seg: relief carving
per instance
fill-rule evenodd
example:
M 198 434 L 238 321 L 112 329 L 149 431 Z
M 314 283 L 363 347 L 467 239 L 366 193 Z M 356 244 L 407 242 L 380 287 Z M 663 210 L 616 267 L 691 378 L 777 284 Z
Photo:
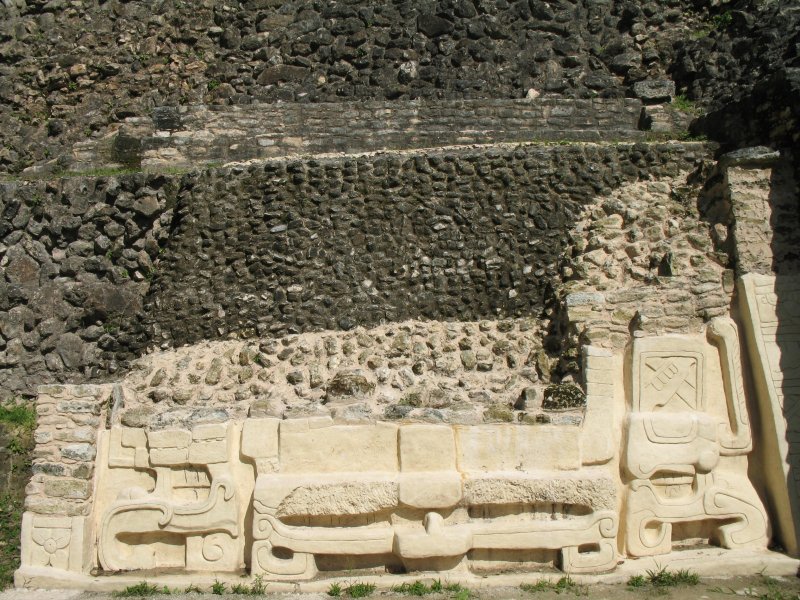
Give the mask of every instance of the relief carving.
M 240 518 L 236 485 L 229 464 L 234 427 L 223 425 L 200 425 L 191 430 L 166 430 L 145 432 L 141 430 L 117 427 L 110 431 L 109 467 L 144 469 L 153 473 L 155 483 L 152 489 L 136 486 L 124 488 L 103 515 L 100 524 L 98 551 L 100 565 L 107 571 L 147 569 L 162 567 L 177 567 L 195 570 L 232 570 L 238 568 Z
M 673 526 L 689 523 L 708 523 L 711 528 L 709 537 L 724 548 L 765 548 L 767 540 L 767 519 L 765 511 L 747 475 L 746 464 L 737 458 L 751 452 L 752 441 L 745 403 L 740 363 L 738 334 L 734 323 L 728 318 L 716 318 L 707 328 L 708 345 L 701 339 L 670 337 L 638 338 L 634 341 L 632 375 L 632 410 L 627 419 L 627 436 L 623 467 L 629 486 L 625 516 L 627 553 L 632 556 L 664 555 L 672 550 Z M 719 369 L 710 368 L 715 359 Z
M 337 425 L 330 416 L 283 420 L 267 417 L 162 429 L 115 426 L 99 431 L 92 508 L 79 516 L 25 515 L 23 567 L 86 574 L 96 566 L 107 572 L 165 569 L 221 573 L 248 572 L 269 580 L 308 580 L 330 571 L 378 566 L 405 571 L 460 569 L 477 573 L 508 568 L 536 569 L 545 563 L 574 574 L 607 572 L 616 568 L 621 544 L 632 557 L 669 553 L 675 539 L 708 538 L 726 548 L 765 548 L 768 532 L 766 513 L 747 475 L 747 456 L 753 445 L 745 400 L 737 329 L 730 319 L 714 319 L 703 335 L 635 338 L 630 364 L 631 387 L 622 386 L 624 356 L 597 348 L 583 349 L 587 406 L 582 423 L 525 425 L 505 423 L 462 426 L 424 423 L 369 422 Z M 61 493 L 84 490 L 78 480 L 52 488 Z M 630 392 L 630 409 L 624 414 L 625 394 Z

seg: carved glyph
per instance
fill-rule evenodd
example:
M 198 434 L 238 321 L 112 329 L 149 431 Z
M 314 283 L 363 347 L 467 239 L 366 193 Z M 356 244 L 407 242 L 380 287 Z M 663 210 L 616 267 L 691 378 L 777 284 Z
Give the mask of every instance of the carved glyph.
M 173 567 L 197 570 L 232 570 L 241 566 L 239 530 L 240 526 L 239 503 L 236 484 L 230 468 L 232 439 L 238 430 L 229 424 L 198 425 L 192 430 L 165 430 L 144 432 L 138 429 L 116 427 L 110 431 L 109 469 L 139 469 L 150 473 L 154 479 L 151 489 L 135 485 L 120 490 L 117 497 L 103 513 L 99 523 L 98 555 L 100 566 L 107 571 L 114 571 Z
M 716 318 L 707 327 L 707 339 L 683 337 L 652 337 L 634 339 L 632 364 L 632 407 L 627 419 L 627 437 L 623 465 L 629 486 L 625 522 L 627 554 L 634 556 L 666 554 L 672 550 L 673 529 L 691 523 L 709 526 L 711 538 L 725 548 L 765 548 L 767 540 L 767 517 L 760 500 L 747 476 L 745 456 L 753 447 L 745 402 L 739 354 L 739 340 L 735 324 L 728 318 Z

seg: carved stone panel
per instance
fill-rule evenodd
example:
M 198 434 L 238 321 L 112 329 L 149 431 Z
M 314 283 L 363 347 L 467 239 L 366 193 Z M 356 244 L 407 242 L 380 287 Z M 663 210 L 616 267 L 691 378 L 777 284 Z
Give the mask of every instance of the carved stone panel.
M 635 339 L 633 347 L 631 411 L 627 420 L 627 435 L 623 469 L 628 485 L 627 507 L 625 512 L 626 550 L 630 556 L 646 556 L 670 553 L 675 533 L 693 531 L 726 548 L 765 548 L 768 530 L 766 513 L 747 475 L 747 464 L 742 459 L 753 447 L 745 403 L 736 326 L 729 318 L 716 318 L 708 325 L 705 339 L 698 337 L 644 337 Z

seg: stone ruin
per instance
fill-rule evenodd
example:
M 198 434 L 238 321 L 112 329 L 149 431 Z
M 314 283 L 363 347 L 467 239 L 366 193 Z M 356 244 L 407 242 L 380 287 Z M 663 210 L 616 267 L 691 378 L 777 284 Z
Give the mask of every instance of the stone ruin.
M 791 274 L 776 276 L 771 266 L 782 245 L 768 224 L 792 196 L 794 182 L 781 180 L 775 154 L 757 150 L 722 158 L 715 186 L 686 188 L 688 171 L 665 174 L 650 182 L 631 182 L 588 203 L 572 232 L 575 246 L 569 268 L 584 273 L 564 288 L 563 312 L 546 322 L 525 316 L 473 321 L 410 320 L 344 330 L 311 330 L 278 338 L 207 341 L 145 354 L 116 382 L 40 386 L 33 478 L 27 489 L 19 585 L 108 589 L 137 581 L 192 582 L 247 575 L 294 588 L 338 576 L 435 572 L 452 579 L 556 569 L 572 575 L 618 575 L 654 565 L 684 565 L 726 573 L 742 571 L 793 572 L 798 562 L 768 548 L 797 552 L 798 518 L 793 407 L 798 283 Z M 648 268 L 662 275 L 655 298 L 636 274 L 636 257 L 664 244 L 655 231 L 670 240 L 671 256 Z M 556 322 L 563 328 L 561 357 L 576 356 L 556 378 L 557 361 L 542 344 Z M 737 274 L 704 257 L 724 245 L 738 257 Z M 701 198 L 680 211 L 670 205 L 681 188 Z M 659 210 L 673 218 L 664 226 L 646 228 L 645 213 Z M 717 240 L 705 241 L 698 232 L 700 220 L 711 221 Z
M 333 582 L 367 581 L 386 587 L 427 575 L 469 585 L 519 583 L 536 576 L 613 582 L 650 569 L 687 568 L 704 575 L 795 575 L 800 565 L 800 351 L 800 248 L 797 8 L 790 0 L 749 4 L 572 0 L 382 2 L 285 0 L 78 2 L 3 0 L 0 11 L 0 400 L 27 398 L 38 412 L 30 483 L 26 486 L 18 587 L 118 590 L 143 581 L 172 586 L 269 581 L 269 591 L 323 591 Z

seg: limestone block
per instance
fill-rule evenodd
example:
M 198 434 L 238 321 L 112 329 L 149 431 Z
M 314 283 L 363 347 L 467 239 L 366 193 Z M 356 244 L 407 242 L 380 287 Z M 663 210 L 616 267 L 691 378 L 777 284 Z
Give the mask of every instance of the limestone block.
M 179 466 L 188 464 L 189 460 L 189 452 L 188 448 L 156 448 L 151 450 L 149 454 L 150 462 L 153 466 Z
M 151 449 L 162 448 L 188 448 L 192 438 L 192 433 L 186 430 L 161 430 L 157 431 L 148 431 L 147 436 L 148 444 Z
M 48 567 L 65 571 L 84 572 L 90 565 L 91 548 L 88 542 L 89 529 L 86 517 L 44 516 L 27 512 L 23 514 L 21 537 L 22 541 L 21 554 L 21 562 L 23 566 Z
M 586 345 L 583 349 L 583 370 L 587 397 L 586 401 L 587 405 L 581 437 L 581 460 L 584 465 L 604 464 L 614 457 L 618 443 L 619 429 L 616 422 L 615 405 L 615 385 L 619 379 L 618 385 L 622 387 L 622 369 L 616 363 L 613 354 L 607 350 Z
M 300 473 L 317 472 L 321 473 L 341 471 L 358 472 L 374 471 L 381 472 L 394 472 L 398 471 L 397 425 L 381 423 L 371 425 L 339 425 L 315 428 L 311 427 L 313 420 L 309 419 L 309 427 L 305 430 L 290 421 L 282 421 L 280 425 L 280 463 L 282 471 Z
M 279 474 L 258 476 L 254 492 L 254 500 L 264 507 L 264 511 L 271 511 L 279 516 L 363 515 L 394 508 L 398 505 L 398 494 L 397 483 L 394 478 L 387 475 L 342 472 L 338 474 L 301 475 Z
M 242 429 L 242 439 L 241 446 L 243 455 L 254 459 L 271 458 L 278 458 L 279 438 L 278 428 L 281 420 L 273 418 L 249 418 L 244 421 Z
M 227 461 L 228 457 L 228 445 L 226 439 L 221 440 L 203 441 L 193 441 L 188 452 L 188 459 L 191 464 L 206 464 L 223 463 Z
M 399 481 L 399 502 L 407 506 L 423 509 L 437 509 L 455 506 L 462 498 L 462 482 L 460 474 L 454 471 L 414 473 L 401 473 Z
M 202 440 L 212 440 L 223 439 L 227 436 L 228 427 L 228 423 L 214 423 L 212 424 L 208 424 L 198 425 L 193 428 L 191 434 L 191 439 L 195 441 Z
M 399 430 L 399 440 L 400 470 L 405 471 L 438 471 L 455 470 L 456 464 L 455 442 L 453 430 L 450 426 L 415 424 L 403 426 Z
M 765 477 L 780 539 L 788 551 L 795 556 L 800 551 L 800 481 L 796 475 L 800 467 L 800 413 L 796 410 L 800 403 L 800 303 L 800 277 L 783 275 L 779 277 L 749 273 L 739 279 L 738 286 L 742 303 L 742 315 L 756 394 L 761 416 L 761 451 L 765 468 Z
M 520 427 L 513 425 L 499 424 L 501 425 L 456 426 L 458 454 L 458 468 L 460 472 L 477 471 L 487 472 L 496 471 L 545 470 L 574 470 L 580 468 L 580 429 L 576 427 L 548 426 L 532 427 Z
M 146 447 L 148 441 L 146 432 L 142 429 L 125 427 L 121 428 L 118 427 L 113 429 L 121 432 L 121 446 L 128 448 Z
M 590 468 L 571 473 L 544 472 L 471 474 L 465 481 L 464 486 L 465 503 L 473 506 L 527 504 L 525 505 L 550 504 L 583 507 L 596 511 L 616 509 L 618 495 L 617 484 L 604 468 Z

